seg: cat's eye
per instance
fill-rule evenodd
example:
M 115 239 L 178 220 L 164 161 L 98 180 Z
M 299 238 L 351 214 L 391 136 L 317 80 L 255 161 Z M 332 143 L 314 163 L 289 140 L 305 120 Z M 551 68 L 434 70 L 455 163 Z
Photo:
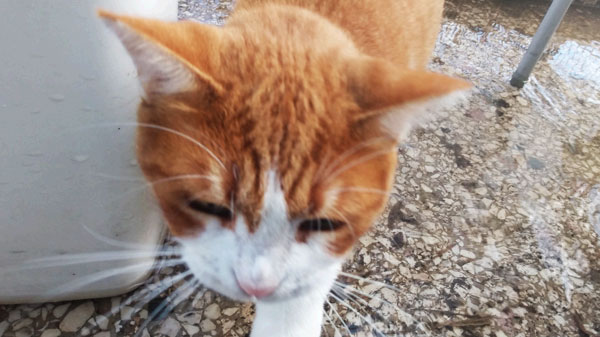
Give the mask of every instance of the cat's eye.
M 188 207 L 193 210 L 197 212 L 205 213 L 205 214 L 213 216 L 218 217 L 225 220 L 231 220 L 233 215 L 229 208 L 212 203 L 196 200 L 192 200 L 188 202 Z
M 338 230 L 346 225 L 344 222 L 340 221 L 320 218 L 315 219 L 308 219 L 301 222 L 299 226 L 299 230 L 306 232 L 314 231 L 329 232 Z

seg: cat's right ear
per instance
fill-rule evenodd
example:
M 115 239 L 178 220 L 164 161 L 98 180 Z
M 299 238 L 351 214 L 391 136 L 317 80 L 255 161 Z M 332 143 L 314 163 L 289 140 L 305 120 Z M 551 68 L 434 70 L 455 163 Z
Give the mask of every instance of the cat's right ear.
M 220 36 L 218 28 L 191 22 L 170 22 L 117 15 L 99 9 L 98 14 L 106 24 L 120 39 L 132 58 L 137 69 L 139 79 L 144 90 L 145 98 L 150 100 L 155 97 L 200 90 L 211 91 L 212 94 L 220 95 L 224 89 L 211 75 L 211 69 L 215 69 L 215 65 L 218 60 L 216 52 Z
M 410 130 L 417 125 L 434 117 L 436 112 L 461 100 L 473 85 L 464 80 L 424 70 L 412 70 L 401 67 L 384 60 L 366 56 L 352 58 L 348 62 L 348 83 L 349 91 L 362 111 L 356 115 L 356 121 L 369 126 L 374 122 L 382 130 L 397 141 L 404 139 Z

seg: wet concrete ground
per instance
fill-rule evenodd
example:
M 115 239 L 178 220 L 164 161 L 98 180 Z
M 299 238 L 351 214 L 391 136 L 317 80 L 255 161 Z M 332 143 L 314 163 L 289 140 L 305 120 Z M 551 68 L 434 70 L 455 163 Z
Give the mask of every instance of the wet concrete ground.
M 525 88 L 518 92 L 507 83 L 547 7 L 547 2 L 504 0 L 454 0 L 447 2 L 446 18 L 431 67 L 446 74 L 455 74 L 471 80 L 476 86 L 472 98 L 416 132 L 399 151 L 399 169 L 388 209 L 370 234 L 363 238 L 345 271 L 372 281 L 359 281 L 350 276 L 340 276 L 340 284 L 327 309 L 325 336 L 549 336 L 600 336 L 600 10 L 581 7 L 572 8 Z M 99 336 L 132 336 L 161 303 L 160 297 L 137 311 L 135 297 L 155 288 L 148 286 L 121 297 L 91 301 L 0 307 L 0 336 L 13 337 Z M 252 306 L 236 304 L 207 290 L 198 290 L 140 334 L 147 336 L 245 336 L 249 331 L 252 318 Z M 181 2 L 181 15 L 221 24 L 231 7 L 226 2 L 194 0 Z M 151 278 L 147 284 L 178 274 L 182 270 L 167 267 Z

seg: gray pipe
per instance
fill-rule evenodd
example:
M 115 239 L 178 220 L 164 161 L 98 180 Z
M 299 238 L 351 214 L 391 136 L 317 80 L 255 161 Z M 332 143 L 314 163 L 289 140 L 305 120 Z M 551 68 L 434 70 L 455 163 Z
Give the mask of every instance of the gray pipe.
M 540 58 L 546 47 L 549 41 L 557 29 L 573 0 L 553 0 L 551 5 L 532 40 L 532 41 L 528 49 L 511 79 L 510 84 L 515 87 L 522 88 L 529 77 L 535 65 Z

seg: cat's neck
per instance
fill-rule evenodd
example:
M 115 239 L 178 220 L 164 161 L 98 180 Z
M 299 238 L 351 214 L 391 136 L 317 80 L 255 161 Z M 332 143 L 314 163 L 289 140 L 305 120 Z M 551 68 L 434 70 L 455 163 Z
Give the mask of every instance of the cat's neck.
M 345 0 L 337 1 L 307 0 L 238 0 L 237 8 L 233 16 L 234 21 L 241 13 L 257 10 L 266 15 L 260 19 L 265 21 L 274 20 L 281 22 L 282 19 L 288 23 L 297 26 L 308 33 L 313 26 L 323 32 L 321 41 L 316 40 L 315 45 L 322 44 L 343 35 L 345 41 L 355 45 L 363 54 L 387 60 L 395 64 L 415 69 L 427 67 L 440 27 L 444 0 Z M 290 14 L 285 18 L 274 18 L 264 9 L 278 6 Z M 279 30 L 286 26 L 280 25 Z

